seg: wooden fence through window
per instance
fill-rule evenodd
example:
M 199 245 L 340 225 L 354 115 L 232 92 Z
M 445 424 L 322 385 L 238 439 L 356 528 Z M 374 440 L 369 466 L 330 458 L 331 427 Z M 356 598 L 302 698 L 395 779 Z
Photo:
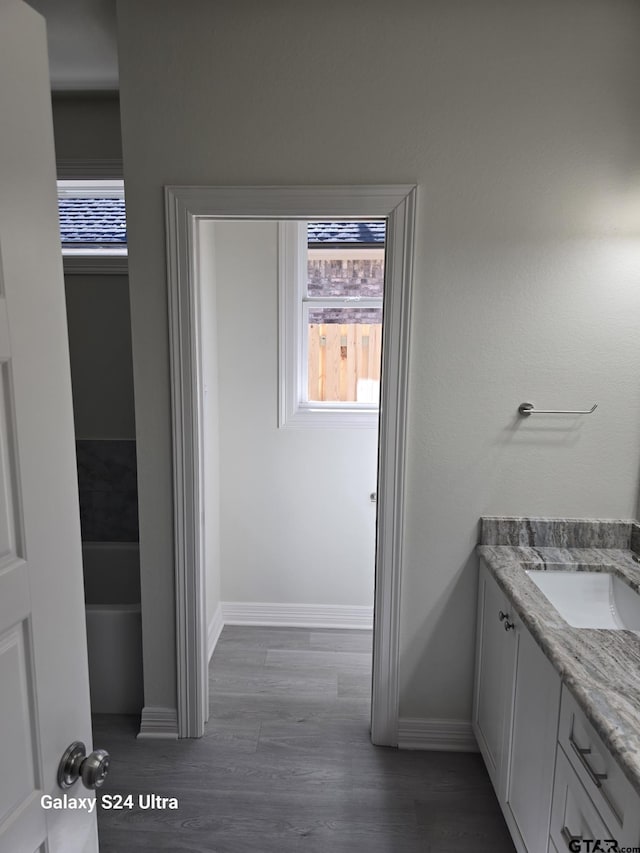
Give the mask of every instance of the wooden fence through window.
M 381 358 L 382 324 L 335 324 L 309 324 L 308 349 L 308 395 L 310 401 L 328 401 L 361 402 L 378 404 Z

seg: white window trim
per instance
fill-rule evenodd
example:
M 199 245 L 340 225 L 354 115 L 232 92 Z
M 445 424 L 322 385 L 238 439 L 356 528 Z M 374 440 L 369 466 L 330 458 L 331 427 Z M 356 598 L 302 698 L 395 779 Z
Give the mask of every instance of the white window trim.
M 303 301 L 307 276 L 307 226 L 305 222 L 287 221 L 278 223 L 278 293 L 279 427 L 284 428 L 361 428 L 374 429 L 378 428 L 379 408 L 370 404 L 319 402 L 304 402 L 304 389 L 308 381 L 307 370 L 307 337 L 304 332 L 304 312 Z
M 79 198 L 83 197 L 92 198 L 98 195 L 105 198 L 124 198 L 124 184 L 123 179 L 97 179 L 93 180 L 79 179 L 58 179 L 57 184 L 58 196 L 67 196 L 73 198 Z

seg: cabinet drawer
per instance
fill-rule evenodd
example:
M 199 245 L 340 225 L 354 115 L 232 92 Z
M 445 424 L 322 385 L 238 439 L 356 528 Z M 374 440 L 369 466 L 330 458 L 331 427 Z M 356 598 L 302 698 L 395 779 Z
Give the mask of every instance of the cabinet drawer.
M 573 768 L 603 819 L 619 843 L 637 844 L 640 839 L 640 797 L 626 777 L 587 719 L 568 689 L 563 686 L 559 732 L 559 742 Z
M 579 853 L 590 848 L 586 846 L 587 840 L 600 840 L 605 850 L 605 839 L 616 838 L 607 827 L 586 792 L 584 787 L 569 762 L 562 749 L 557 749 L 556 766 L 550 830 L 550 852 L 555 848 L 563 853 L 576 849 Z

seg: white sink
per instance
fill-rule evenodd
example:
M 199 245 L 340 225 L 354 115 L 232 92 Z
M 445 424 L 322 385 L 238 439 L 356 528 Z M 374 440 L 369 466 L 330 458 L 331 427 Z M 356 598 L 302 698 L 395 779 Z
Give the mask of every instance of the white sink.
M 529 576 L 568 624 L 578 628 L 597 628 L 640 631 L 640 596 L 616 575 L 604 572 L 526 570 Z

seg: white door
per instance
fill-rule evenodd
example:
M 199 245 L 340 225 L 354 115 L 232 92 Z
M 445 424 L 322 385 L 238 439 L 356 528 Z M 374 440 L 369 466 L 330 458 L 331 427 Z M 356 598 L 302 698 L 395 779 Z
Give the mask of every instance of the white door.
M 20 0 L 0 0 L 0 853 L 94 853 L 98 850 L 95 810 L 44 810 L 42 795 L 62 796 L 57 784 L 57 765 L 66 747 L 76 739 L 91 744 L 90 715 L 75 452 L 63 278 L 57 226 L 54 149 L 44 20 Z M 93 797 L 78 782 L 66 793 Z

